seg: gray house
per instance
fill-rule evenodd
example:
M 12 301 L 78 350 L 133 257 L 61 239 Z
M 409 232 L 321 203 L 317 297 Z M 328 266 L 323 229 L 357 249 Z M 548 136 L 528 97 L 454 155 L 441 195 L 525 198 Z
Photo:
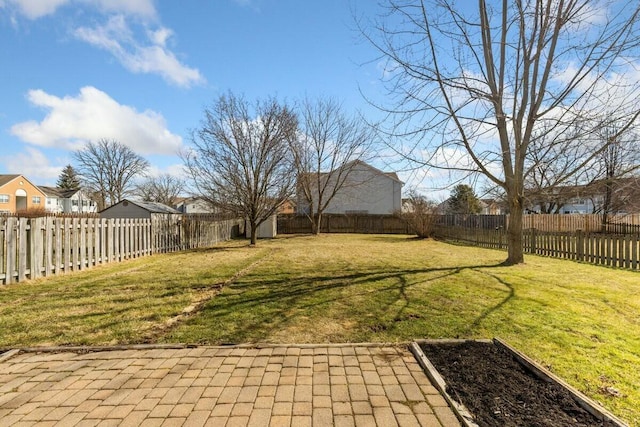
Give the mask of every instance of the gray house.
M 181 212 L 173 208 L 160 203 L 152 202 L 142 202 L 125 199 L 103 210 L 99 213 L 101 218 L 143 218 L 151 219 L 155 216 L 177 215 L 181 215 Z
M 342 186 L 325 209 L 325 214 L 365 214 L 388 215 L 401 210 L 402 206 L 402 183 L 395 172 L 384 172 L 360 160 L 355 160 L 342 167 L 348 169 L 348 175 Z M 309 208 L 301 191 L 298 195 L 297 209 L 299 213 L 306 213 Z M 322 174 L 322 179 L 330 181 L 329 189 L 335 185 L 330 182 L 335 181 L 340 171 L 336 170 Z M 315 206 L 317 203 L 317 192 L 314 187 L 313 195 Z

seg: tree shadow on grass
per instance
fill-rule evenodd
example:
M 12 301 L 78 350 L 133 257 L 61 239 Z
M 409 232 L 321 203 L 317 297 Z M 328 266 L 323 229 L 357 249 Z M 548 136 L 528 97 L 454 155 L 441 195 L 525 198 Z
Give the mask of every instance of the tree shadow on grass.
M 464 335 L 467 336 L 477 329 L 480 325 L 487 317 L 496 312 L 509 302 L 515 297 L 515 290 L 512 284 L 491 273 L 475 269 L 474 270 L 479 273 L 488 276 L 508 289 L 508 294 L 498 303 L 484 310 L 473 322 L 469 324 L 465 331 Z
M 180 329 L 196 324 L 200 327 L 228 322 L 234 322 L 227 337 L 222 337 L 217 341 L 254 342 L 263 341 L 289 325 L 291 319 L 308 311 L 317 312 L 325 306 L 328 311 L 336 304 L 342 304 L 346 310 L 360 297 L 369 297 L 373 291 L 377 294 L 368 304 L 380 302 L 376 312 L 395 313 L 384 317 L 389 319 L 384 324 L 384 319 L 359 317 L 350 319 L 356 321 L 359 327 L 374 333 L 377 324 L 383 329 L 406 319 L 405 313 L 412 303 L 408 290 L 416 286 L 435 282 L 457 275 L 468 269 L 486 274 L 509 289 L 509 294 L 497 304 L 483 311 L 463 332 L 468 333 L 477 327 L 487 316 L 507 303 L 515 294 L 512 286 L 494 275 L 477 270 L 500 267 L 496 264 L 438 268 L 412 269 L 387 271 L 379 270 L 360 272 L 298 277 L 291 278 L 286 274 L 273 278 L 264 278 L 255 273 L 250 274 L 231 286 L 207 304 L 202 311 L 175 330 L 180 336 Z M 412 281 L 407 278 L 419 274 L 433 274 L 433 277 Z M 205 342 L 213 343 L 206 337 L 202 337 Z M 348 295 L 342 294 L 342 290 L 349 291 Z M 398 294 L 394 297 L 390 297 L 394 291 Z

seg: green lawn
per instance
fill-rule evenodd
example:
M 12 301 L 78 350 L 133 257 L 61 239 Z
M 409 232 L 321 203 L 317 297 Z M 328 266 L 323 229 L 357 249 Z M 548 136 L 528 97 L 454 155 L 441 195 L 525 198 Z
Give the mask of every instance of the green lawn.
M 152 341 L 218 344 L 225 343 L 278 342 L 283 343 L 323 342 L 404 341 L 420 338 L 481 338 L 500 337 L 547 367 L 630 423 L 640 425 L 640 273 L 530 256 L 525 265 L 510 267 L 499 266 L 507 253 L 398 236 L 361 235 L 295 236 L 260 242 L 255 249 L 238 240 L 210 250 L 154 256 L 65 276 L 12 285 L 0 288 L 0 346 L 11 347 L 50 344 L 107 344 Z M 196 313 L 169 329 L 160 328 L 166 321 L 205 296 L 212 296 L 211 289 L 242 271 Z M 620 395 L 610 396 L 614 388 Z

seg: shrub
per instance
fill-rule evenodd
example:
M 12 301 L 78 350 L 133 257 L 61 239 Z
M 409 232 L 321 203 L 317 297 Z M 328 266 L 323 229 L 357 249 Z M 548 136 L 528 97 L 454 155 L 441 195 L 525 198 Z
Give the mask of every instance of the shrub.
M 412 192 L 404 203 L 403 210 L 398 215 L 406 221 L 411 229 L 418 237 L 425 238 L 431 237 L 434 231 L 437 213 L 437 203 L 428 199 L 425 196 Z

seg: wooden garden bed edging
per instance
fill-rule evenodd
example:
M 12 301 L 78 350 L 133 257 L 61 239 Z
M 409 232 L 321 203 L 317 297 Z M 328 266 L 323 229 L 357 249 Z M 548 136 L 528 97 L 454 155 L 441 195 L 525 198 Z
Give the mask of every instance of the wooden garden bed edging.
M 477 340 L 443 339 L 419 340 L 410 343 L 410 350 L 413 354 L 425 373 L 447 402 L 463 426 L 468 427 L 479 427 L 474 421 L 474 417 L 466 407 L 452 398 L 447 392 L 446 382 L 421 349 L 419 344 L 450 344 L 454 345 L 471 341 L 487 343 L 491 343 L 504 349 L 510 354 L 522 365 L 537 377 L 547 382 L 554 383 L 568 391 L 579 406 L 599 420 L 604 421 L 619 427 L 628 427 L 628 425 L 597 403 L 533 360 L 517 350 L 498 337 L 491 340 Z

